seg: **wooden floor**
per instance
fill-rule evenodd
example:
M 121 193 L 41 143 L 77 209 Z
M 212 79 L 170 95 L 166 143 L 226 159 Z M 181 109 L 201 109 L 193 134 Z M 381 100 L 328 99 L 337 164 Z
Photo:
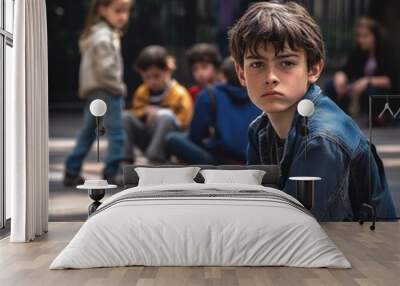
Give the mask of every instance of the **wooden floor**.
M 360 226 L 356 223 L 325 223 L 323 227 L 349 260 L 354 268 L 348 270 L 330 269 L 312 269 L 281 267 L 132 267 L 77 270 L 48 270 L 50 263 L 63 248 L 78 230 L 82 223 L 50 223 L 49 233 L 41 238 L 31 243 L 23 244 L 10 244 L 8 237 L 0 241 L 0 286 L 35 285 L 66 285 L 70 286 L 81 285 L 165 285 L 169 286 L 188 285 L 253 285 L 257 286 L 266 285 L 387 285 L 400 285 L 400 223 L 377 223 L 377 229 L 373 232 L 369 230 L 368 225 Z

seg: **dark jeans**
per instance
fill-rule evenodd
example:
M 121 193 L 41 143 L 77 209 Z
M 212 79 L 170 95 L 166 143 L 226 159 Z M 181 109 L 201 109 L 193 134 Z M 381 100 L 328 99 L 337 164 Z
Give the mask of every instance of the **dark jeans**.
M 116 175 L 119 172 L 120 162 L 123 158 L 124 130 L 123 131 L 122 121 L 123 97 L 110 94 L 109 92 L 102 90 L 95 90 L 88 97 L 84 111 L 84 120 L 83 127 L 77 139 L 76 145 L 67 158 L 65 165 L 66 165 L 66 172 L 72 175 L 77 175 L 80 173 L 83 161 L 90 149 L 93 143 L 96 139 L 96 119 L 90 112 L 89 107 L 91 102 L 96 99 L 101 99 L 107 104 L 107 111 L 102 119 L 102 123 L 106 130 L 105 136 L 107 137 L 108 143 L 108 148 L 105 160 L 105 167 L 102 174 L 107 177 L 111 177 Z
M 174 132 L 167 135 L 167 148 L 169 153 L 176 156 L 180 159 L 184 161 L 189 164 L 202 164 L 206 165 L 210 164 L 213 165 L 219 163 L 216 157 L 203 147 L 198 145 L 190 140 L 187 133 L 183 133 Z
M 227 164 L 242 164 L 246 163 L 242 160 L 238 159 L 238 156 L 228 154 L 223 150 L 211 150 L 202 145 L 199 145 L 189 139 L 188 134 L 184 133 L 173 132 L 167 135 L 167 149 L 170 155 L 174 155 L 188 164 L 214 165 Z

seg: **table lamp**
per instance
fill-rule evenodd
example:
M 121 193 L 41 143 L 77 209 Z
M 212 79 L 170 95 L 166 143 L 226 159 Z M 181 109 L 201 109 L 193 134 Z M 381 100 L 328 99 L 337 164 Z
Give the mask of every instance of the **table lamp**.
M 101 124 L 101 117 L 105 114 L 107 110 L 107 106 L 105 102 L 103 100 L 97 99 L 92 101 L 89 108 L 92 115 L 95 116 L 96 120 L 96 126 L 97 146 L 97 160 L 99 163 L 99 136 L 104 135 L 105 133 L 105 128 L 99 124 Z
M 88 190 L 89 197 L 94 201 L 90 206 L 89 204 L 88 211 L 89 215 L 96 211 L 96 210 L 101 204 L 100 200 L 104 197 L 106 189 L 116 188 L 116 185 L 109 185 L 107 180 L 85 180 L 84 184 L 76 187 L 80 189 Z M 101 117 L 107 112 L 107 105 L 103 100 L 97 99 L 92 101 L 89 108 L 91 113 L 96 119 L 96 125 L 97 147 L 97 162 L 99 162 L 99 137 L 105 134 L 105 130 L 104 126 L 101 126 Z
M 308 127 L 308 117 L 312 116 L 315 110 L 314 104 L 311 100 L 305 99 L 300 101 L 297 107 L 298 113 L 303 117 L 302 120 L 302 125 L 300 129 L 300 133 L 305 137 L 305 160 L 307 157 L 307 142 L 309 130 Z
M 296 182 L 296 197 L 306 208 L 310 210 L 313 206 L 314 200 L 315 182 L 322 179 L 319 177 L 311 177 L 303 176 L 301 177 L 290 177 L 289 180 Z M 302 125 L 300 129 L 300 133 L 305 137 L 305 159 L 307 159 L 307 141 L 309 132 L 308 123 L 308 117 L 312 116 L 315 110 L 314 104 L 311 100 L 305 99 L 300 101 L 297 107 L 298 113 L 303 117 L 302 121 Z

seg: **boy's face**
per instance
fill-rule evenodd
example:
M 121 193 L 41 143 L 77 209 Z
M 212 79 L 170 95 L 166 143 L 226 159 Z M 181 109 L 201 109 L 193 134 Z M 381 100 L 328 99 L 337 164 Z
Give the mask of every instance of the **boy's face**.
M 266 46 L 260 45 L 257 50 L 257 55 L 253 55 L 248 51 L 245 53 L 243 67 L 236 63 L 236 68 L 241 84 L 246 87 L 249 95 L 253 103 L 264 112 L 269 113 L 275 113 L 284 112 L 291 108 L 293 108 L 304 95 L 308 88 L 309 84 L 316 82 L 322 70 L 323 65 L 322 61 L 318 64 L 308 70 L 306 56 L 304 50 L 298 51 L 293 51 L 286 45 L 285 50 L 275 56 L 275 49 L 271 43 Z
M 156 93 L 158 92 L 162 92 L 171 78 L 171 71 L 167 69 L 165 70 L 159 68 L 155 66 L 151 66 L 145 70 L 140 70 L 139 72 L 141 77 L 143 81 L 151 91 Z
M 215 67 L 212 63 L 206 62 L 197 62 L 193 64 L 192 69 L 192 73 L 194 78 L 196 82 L 199 86 L 204 87 L 210 84 L 212 84 L 216 81 L 218 73 Z
M 128 22 L 129 18 L 129 14 L 132 3 L 132 0 L 114 0 L 107 6 L 99 6 L 99 12 L 102 17 L 106 19 L 106 20 L 113 28 L 118 29 L 122 29 Z

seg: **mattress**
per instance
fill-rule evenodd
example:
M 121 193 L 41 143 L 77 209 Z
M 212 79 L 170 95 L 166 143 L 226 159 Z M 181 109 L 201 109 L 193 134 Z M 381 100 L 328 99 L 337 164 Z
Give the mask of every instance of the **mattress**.
M 71 241 L 50 265 L 51 269 L 106 267 L 114 267 L 135 265 L 154 266 L 276 266 L 350 268 L 350 263 L 327 235 L 313 216 L 294 198 L 277 189 L 255 185 L 190 183 L 186 184 L 147 186 L 139 186 L 125 190 L 105 200 L 96 212 L 91 215 Z

